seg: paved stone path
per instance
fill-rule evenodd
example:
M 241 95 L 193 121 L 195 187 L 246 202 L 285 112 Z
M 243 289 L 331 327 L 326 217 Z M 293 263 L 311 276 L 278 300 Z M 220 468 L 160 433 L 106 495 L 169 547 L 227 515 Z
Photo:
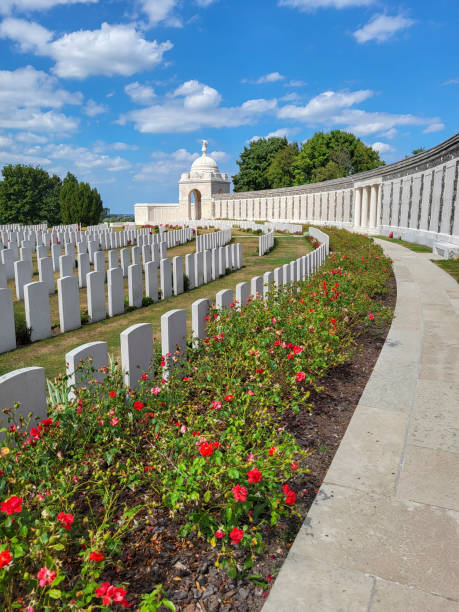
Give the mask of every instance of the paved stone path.
M 398 293 L 394 320 L 385 344 L 345 435 L 317 496 L 281 570 L 262 612 L 459 612 L 459 283 L 429 260 L 433 255 L 413 252 L 398 245 L 380 240 L 385 252 L 393 259 Z

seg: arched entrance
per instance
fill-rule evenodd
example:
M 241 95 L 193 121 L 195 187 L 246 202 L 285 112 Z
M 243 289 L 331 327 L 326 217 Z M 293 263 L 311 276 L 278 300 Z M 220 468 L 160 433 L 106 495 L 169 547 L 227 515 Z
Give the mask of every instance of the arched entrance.
M 202 212 L 201 207 L 201 194 L 199 190 L 194 189 L 189 193 L 188 200 L 188 218 L 193 220 L 197 220 L 201 219 Z

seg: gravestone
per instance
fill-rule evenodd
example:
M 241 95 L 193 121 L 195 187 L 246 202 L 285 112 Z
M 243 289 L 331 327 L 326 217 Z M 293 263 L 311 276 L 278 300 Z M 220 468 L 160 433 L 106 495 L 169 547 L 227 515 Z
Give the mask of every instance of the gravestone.
M 145 276 L 145 295 L 150 298 L 156 303 L 158 300 L 158 266 L 156 261 L 150 261 L 145 264 L 144 268 Z
M 175 296 L 182 294 L 184 291 L 183 266 L 183 258 L 179 256 L 175 256 L 172 261 L 173 273 L 173 291 Z
M 19 406 L 15 413 L 17 421 L 21 416 L 27 419 L 29 413 L 33 414 L 31 426 L 35 425 L 36 421 L 46 418 L 47 414 L 46 387 L 45 369 L 42 367 L 27 367 L 10 372 L 0 377 L 0 427 L 7 427 L 8 423 L 3 412 L 4 408 L 12 409 L 17 401 Z M 0 439 L 4 438 L 4 434 L 0 433 Z
M 256 299 L 262 299 L 263 297 L 263 283 L 264 285 L 263 277 L 259 276 L 258 276 L 251 278 L 251 286 L 250 291 L 252 296 Z
M 65 354 L 67 382 L 69 387 L 74 386 L 75 388 L 86 387 L 91 379 L 102 383 L 106 376 L 105 372 L 99 372 L 100 369 L 108 366 L 108 346 L 106 342 L 100 341 L 88 343 L 81 345 Z
M 0 354 L 9 351 L 16 349 L 16 338 L 12 290 L 5 288 L 0 288 L 0 311 L 1 315 L 0 336 Z
M 272 290 L 274 281 L 274 276 L 273 272 L 269 271 L 268 271 L 264 273 L 263 278 L 263 298 L 266 302 L 268 295 Z
M 152 367 L 153 351 L 153 329 L 151 323 L 141 323 L 129 327 L 120 334 L 121 346 L 121 364 L 124 382 L 126 386 L 132 389 L 137 389 L 139 385 L 139 379 L 142 374 L 149 372 Z
M 205 339 L 207 335 L 206 329 L 207 325 L 206 316 L 208 316 L 210 309 L 210 301 L 208 298 L 204 298 L 194 301 L 192 304 L 192 335 L 194 339 Z
M 194 289 L 196 285 L 195 282 L 195 253 L 190 253 L 185 256 L 185 265 L 186 275 L 188 278 L 188 289 L 190 290 Z
M 161 289 L 162 299 L 164 300 L 170 298 L 172 295 L 172 270 L 171 261 L 167 258 L 161 260 L 160 265 L 160 273 Z
M 104 272 L 100 271 L 92 271 L 87 276 L 87 301 L 89 318 L 91 322 L 96 322 L 106 318 L 105 294 L 104 281 Z
M 195 283 L 196 287 L 202 286 L 204 282 L 204 270 L 203 255 L 203 251 L 195 252 Z
M 61 278 L 68 276 L 73 276 L 73 268 L 74 260 L 71 255 L 61 255 L 59 258 L 59 273 Z
M 32 329 L 30 338 L 32 342 L 42 340 L 51 336 L 50 308 L 48 287 L 45 282 L 30 282 L 24 286 L 24 294 L 25 314 L 27 327 Z
M 86 287 L 87 275 L 90 271 L 89 253 L 80 253 L 78 256 L 78 275 L 79 287 L 82 288 Z
M 211 251 L 206 249 L 203 253 L 204 275 L 204 283 L 206 284 L 212 281 L 212 264 Z
M 29 261 L 18 260 L 14 262 L 15 281 L 16 291 L 16 298 L 19 300 L 23 300 L 24 296 L 24 285 L 32 282 L 32 267 Z
M 136 308 L 142 307 L 143 290 L 142 271 L 142 267 L 140 263 L 138 264 L 131 264 L 128 268 L 128 286 L 129 306 Z
M 181 309 L 176 309 L 167 312 L 161 316 L 161 340 L 162 354 L 166 362 L 166 375 L 184 359 L 186 358 L 187 349 L 186 348 L 186 311 Z
M 123 277 L 126 278 L 128 277 L 128 270 L 130 263 L 130 253 L 128 248 L 122 248 L 120 251 L 121 266 L 123 273 Z
M 239 309 L 247 305 L 248 300 L 250 296 L 251 291 L 249 283 L 245 282 L 241 282 L 236 285 L 236 300 L 239 304 Z
M 111 317 L 124 313 L 124 283 L 122 269 L 118 267 L 116 268 L 110 268 L 107 272 L 108 303 L 108 315 Z
M 64 333 L 81 327 L 81 320 L 79 296 L 78 279 L 73 276 L 68 276 L 58 279 L 57 283 L 58 289 L 58 298 L 60 325 L 60 331 Z
M 229 307 L 233 302 L 233 291 L 228 289 L 224 289 L 219 291 L 216 295 L 216 309 L 224 309 Z
M 108 268 L 111 269 L 117 268 L 119 267 L 118 256 L 118 251 L 113 249 L 108 251 Z

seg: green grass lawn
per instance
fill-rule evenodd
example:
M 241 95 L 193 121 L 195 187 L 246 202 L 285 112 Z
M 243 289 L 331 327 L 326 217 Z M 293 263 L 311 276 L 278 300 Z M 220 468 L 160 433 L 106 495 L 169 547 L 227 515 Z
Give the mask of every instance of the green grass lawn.
M 444 270 L 452 276 L 459 284 L 459 257 L 454 259 L 446 260 L 432 260 L 435 264 Z
M 395 243 L 405 247 L 415 252 L 432 252 L 432 249 L 423 245 L 405 241 L 400 239 L 393 238 L 389 238 L 386 236 L 378 235 L 374 237 L 383 239 L 387 241 Z
M 19 348 L 14 351 L 0 355 L 0 375 L 22 367 L 39 366 L 45 367 L 47 378 L 54 378 L 65 369 L 64 357 L 66 352 L 82 344 L 93 341 L 107 341 L 110 354 L 119 359 L 119 334 L 130 325 L 146 322 L 152 323 L 154 334 L 158 341 L 160 337 L 160 316 L 169 310 L 179 308 L 188 310 L 187 325 L 191 329 L 191 303 L 200 298 L 213 298 L 220 289 L 234 289 L 237 283 L 250 280 L 253 276 L 259 276 L 310 251 L 312 247 L 303 236 L 277 236 L 274 250 L 262 257 L 258 257 L 258 236 L 249 236 L 245 235 L 240 241 L 243 249 L 243 267 L 229 275 L 181 295 L 125 314 L 92 324 L 86 325 L 79 329 Z M 194 251 L 194 242 L 168 250 L 169 257 Z M 58 320 L 57 304 L 52 304 L 52 321 Z M 80 291 L 80 300 L 85 304 L 85 291 Z M 23 301 L 14 306 L 23 310 Z M 233 232 L 234 240 L 238 240 L 238 234 Z

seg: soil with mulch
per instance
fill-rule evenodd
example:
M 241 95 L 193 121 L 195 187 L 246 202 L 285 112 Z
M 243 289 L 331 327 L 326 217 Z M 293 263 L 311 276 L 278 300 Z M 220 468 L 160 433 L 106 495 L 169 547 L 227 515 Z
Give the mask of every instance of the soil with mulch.
M 218 552 L 203 539 L 196 536 L 180 537 L 178 524 L 171 519 L 167 509 L 158 507 L 151 516 L 144 516 L 136 528 L 126 537 L 123 548 L 122 567 L 115 570 L 107 569 L 101 578 L 117 583 L 125 582 L 129 583 L 127 600 L 137 606 L 143 593 L 150 593 L 160 582 L 179 612 L 257 612 L 261 609 L 295 537 L 316 495 L 343 436 L 380 353 L 389 329 L 389 323 L 384 328 L 369 326 L 362 329 L 352 361 L 333 369 L 320 383 L 324 390 L 319 394 L 311 393 L 312 409 L 299 414 L 285 413 L 282 424 L 294 434 L 300 445 L 312 453 L 308 460 L 309 474 L 293 476 L 289 484 L 297 493 L 296 509 L 299 513 L 271 531 L 268 527 L 263 535 L 266 550 L 259 555 L 249 574 L 262 576 L 257 579 L 232 580 L 225 571 L 214 567 Z M 391 277 L 388 282 L 389 294 L 380 299 L 384 305 L 394 307 L 396 299 L 395 278 Z

